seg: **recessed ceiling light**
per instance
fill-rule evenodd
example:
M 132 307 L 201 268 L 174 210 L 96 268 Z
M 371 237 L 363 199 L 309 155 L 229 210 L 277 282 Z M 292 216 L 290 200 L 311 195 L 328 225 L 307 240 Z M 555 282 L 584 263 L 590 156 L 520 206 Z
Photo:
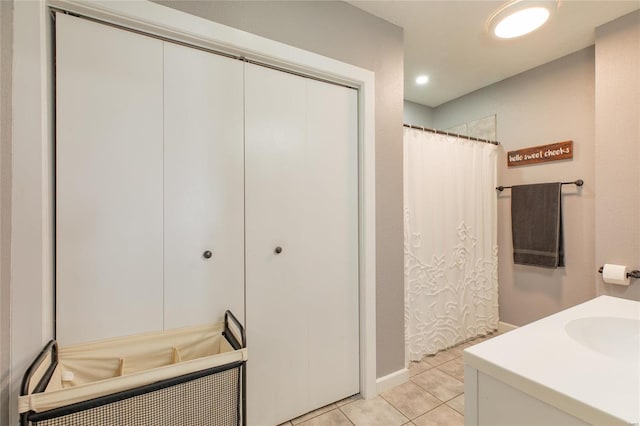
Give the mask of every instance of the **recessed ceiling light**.
M 492 14 L 488 21 L 488 29 L 491 34 L 499 38 L 515 38 L 529 33 L 535 30 L 541 26 L 548 20 L 552 13 L 557 8 L 558 0 L 539 1 L 523 0 L 514 0 L 503 6 Z
M 420 85 L 424 85 L 425 84 L 429 81 L 429 77 L 426 75 L 421 75 L 416 78 L 416 84 Z

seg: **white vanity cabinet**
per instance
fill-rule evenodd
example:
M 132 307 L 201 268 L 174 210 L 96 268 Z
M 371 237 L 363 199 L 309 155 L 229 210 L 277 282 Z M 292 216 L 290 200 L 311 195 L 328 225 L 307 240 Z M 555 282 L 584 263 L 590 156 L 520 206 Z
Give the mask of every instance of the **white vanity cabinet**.
M 563 411 L 552 405 L 535 398 L 528 394 L 493 377 L 469 366 L 465 366 L 465 425 L 510 426 L 532 426 L 537 425 L 578 426 L 591 425 Z
M 605 296 L 601 296 L 468 348 L 464 350 L 465 373 L 465 425 L 507 426 L 528 425 L 564 426 L 583 425 L 640 425 L 640 317 L 640 302 Z
M 63 346 L 101 339 L 220 321 L 226 308 L 245 320 L 249 358 L 247 384 L 249 424 L 274 425 L 359 392 L 359 298 L 358 93 L 352 88 L 323 82 L 72 16 L 56 14 L 56 294 L 57 340 Z

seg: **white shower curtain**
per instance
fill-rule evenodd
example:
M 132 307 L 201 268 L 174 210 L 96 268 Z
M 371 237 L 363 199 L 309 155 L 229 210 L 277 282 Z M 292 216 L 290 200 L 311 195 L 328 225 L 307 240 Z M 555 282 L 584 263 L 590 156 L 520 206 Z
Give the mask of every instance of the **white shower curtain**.
M 496 330 L 498 322 L 497 248 L 496 202 L 496 161 L 497 149 L 495 145 L 405 128 L 404 132 L 405 310 L 405 336 L 408 360 L 415 361 L 469 339 Z

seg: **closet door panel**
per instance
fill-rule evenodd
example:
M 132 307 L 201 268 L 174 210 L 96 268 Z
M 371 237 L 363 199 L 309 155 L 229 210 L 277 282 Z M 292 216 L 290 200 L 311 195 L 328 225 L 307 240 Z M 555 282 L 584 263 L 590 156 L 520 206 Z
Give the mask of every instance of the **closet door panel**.
M 358 264 L 357 133 L 357 100 L 355 91 L 251 65 L 246 65 L 246 266 L 247 339 L 252 363 L 248 370 L 249 424 L 277 424 L 358 392 L 359 388 Z M 282 247 L 282 253 L 273 252 L 276 247 Z
M 165 42 L 164 70 L 165 140 L 164 171 L 165 203 L 165 329 L 221 321 L 227 308 L 240 318 L 244 317 L 244 143 L 243 62 L 194 49 Z M 210 259 L 203 255 L 207 250 L 211 252 Z
M 306 320 L 309 293 L 305 284 L 307 276 L 316 272 L 304 269 L 305 259 L 305 228 L 311 225 L 306 222 L 304 202 L 300 202 L 307 190 L 304 158 L 307 154 L 305 143 L 305 79 L 258 66 L 246 64 L 245 68 L 246 136 L 246 317 L 247 343 L 252 361 L 248 373 L 247 393 L 248 421 L 250 425 L 279 424 L 309 410 L 308 331 Z M 275 253 L 276 246 L 283 248 L 280 254 Z
M 351 89 L 307 79 L 307 136 L 307 148 L 305 214 L 307 218 L 303 232 L 306 240 L 306 268 L 314 273 L 306 273 L 308 297 L 310 301 L 306 314 L 308 322 L 310 400 L 317 408 L 359 392 L 359 332 L 358 253 L 358 145 L 357 92 Z
M 60 344 L 67 345 L 99 339 L 162 329 L 163 313 L 162 265 L 163 261 L 162 220 L 162 41 L 62 14 L 56 14 L 56 239 L 57 337 Z

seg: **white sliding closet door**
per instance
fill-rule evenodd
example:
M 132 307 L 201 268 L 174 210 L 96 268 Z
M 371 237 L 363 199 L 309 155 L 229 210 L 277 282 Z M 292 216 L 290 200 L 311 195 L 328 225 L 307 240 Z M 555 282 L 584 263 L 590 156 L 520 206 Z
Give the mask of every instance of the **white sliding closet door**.
M 323 83 L 257 66 L 247 64 L 245 69 L 246 167 L 246 324 L 250 363 L 248 370 L 248 423 L 254 425 L 277 424 L 319 407 L 359 392 L 358 264 L 357 95 L 355 90 Z
M 62 14 L 56 14 L 56 210 L 57 340 L 63 345 L 162 329 L 163 270 L 163 110 L 162 41 Z
M 57 101 L 56 194 L 57 339 L 63 345 L 218 321 L 228 308 L 245 321 L 249 351 L 248 376 L 248 422 L 255 425 L 276 424 L 359 392 L 358 189 L 358 146 L 357 91 L 277 71 L 70 16 L 56 14 Z
M 358 147 L 357 90 L 306 79 L 307 90 L 306 109 L 306 153 L 305 157 L 307 181 L 305 185 L 306 222 L 302 231 L 306 238 L 305 259 L 299 269 L 306 274 L 309 305 L 307 309 L 309 357 L 309 397 L 312 408 L 317 408 L 359 392 L 359 307 L 358 260 Z
M 243 62 L 202 51 L 165 42 L 164 69 L 165 150 L 164 154 L 165 216 L 164 220 L 165 238 L 165 325 L 167 329 L 222 320 L 225 310 L 230 309 L 239 319 L 244 317 L 244 141 Z

